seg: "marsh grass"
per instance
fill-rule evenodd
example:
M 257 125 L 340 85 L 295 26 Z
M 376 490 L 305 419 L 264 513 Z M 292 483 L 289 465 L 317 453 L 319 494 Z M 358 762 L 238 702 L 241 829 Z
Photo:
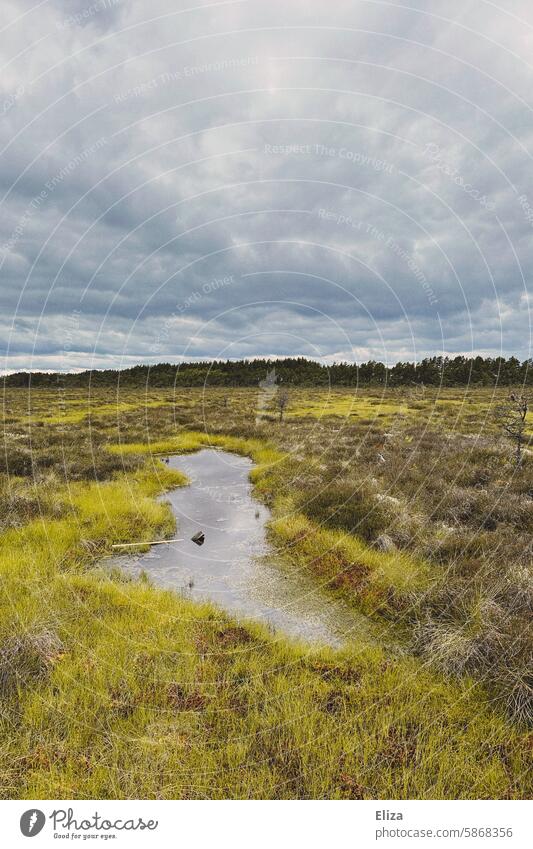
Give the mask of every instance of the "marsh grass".
M 90 400 L 96 414 L 81 420 L 36 425 L 54 406 L 46 392 L 28 396 L 14 390 L 7 397 L 9 425 L 5 424 L 6 470 L 19 455 L 28 458 L 29 470 L 4 475 L 4 528 L 0 541 L 0 653 L 1 785 L 3 798 L 525 798 L 531 794 L 526 661 L 530 643 L 520 624 L 530 601 L 528 569 L 522 544 L 530 529 L 525 501 L 531 484 L 527 468 L 505 485 L 505 463 L 496 435 L 486 436 L 485 459 L 491 458 L 485 488 L 509 491 L 521 502 L 514 527 L 515 508 L 500 509 L 496 530 L 477 528 L 484 506 L 446 517 L 455 529 L 444 531 L 440 503 L 444 480 L 467 489 L 478 486 L 478 461 L 467 462 L 473 446 L 461 431 L 442 461 L 443 444 L 408 416 L 389 436 L 390 421 L 368 424 L 292 415 L 290 402 L 285 423 L 255 423 L 254 393 L 237 390 L 228 400 L 217 390 L 150 394 L 151 407 L 130 391 L 120 398 L 114 415 L 95 411 L 114 403 L 108 392 Z M 409 630 L 403 654 L 355 643 L 338 652 L 292 643 L 251 623 L 236 623 L 219 610 L 133 580 L 105 565 L 112 544 L 173 534 L 175 526 L 169 508 L 155 496 L 187 481 L 159 460 L 158 455 L 193 451 L 208 444 L 251 456 L 257 464 L 251 475 L 256 495 L 273 509 L 272 540 L 289 560 L 360 608 Z M 336 525 L 328 505 L 319 506 L 324 481 L 358 481 L 366 495 L 397 498 L 386 528 L 399 550 L 380 552 L 372 544 L 377 527 L 363 540 L 349 518 Z M 510 555 L 504 573 L 488 554 L 501 543 Z M 508 640 L 506 666 L 495 661 L 493 646 Z M 436 550 L 437 543 L 462 534 L 463 544 Z M 83 407 L 84 399 L 72 392 L 68 403 Z M 519 721 L 512 725 L 500 705 Z M 450 425 L 448 407 L 441 432 Z M 434 466 L 440 483 L 427 475 Z

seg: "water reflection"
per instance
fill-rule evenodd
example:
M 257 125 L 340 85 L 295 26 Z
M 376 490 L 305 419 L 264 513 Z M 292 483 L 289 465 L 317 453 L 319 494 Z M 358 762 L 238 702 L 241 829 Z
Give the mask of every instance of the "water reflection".
M 154 547 L 147 553 L 136 557 L 129 555 L 116 558 L 122 567 L 134 575 L 145 573 L 154 584 L 186 593 L 189 598 L 203 601 L 210 600 L 235 616 L 258 620 L 293 637 L 337 647 L 351 640 L 374 641 L 377 636 L 375 627 L 368 618 L 353 611 L 349 606 L 318 587 L 313 579 L 285 563 L 271 549 L 267 541 L 266 525 L 270 517 L 269 510 L 253 498 L 248 474 L 253 465 L 249 459 L 214 449 L 203 449 L 193 455 L 171 457 L 168 465 L 185 473 L 190 481 L 190 486 L 179 488 L 165 495 L 177 519 L 178 534 L 184 541 Z M 204 542 L 200 547 L 190 538 L 199 532 L 204 532 Z

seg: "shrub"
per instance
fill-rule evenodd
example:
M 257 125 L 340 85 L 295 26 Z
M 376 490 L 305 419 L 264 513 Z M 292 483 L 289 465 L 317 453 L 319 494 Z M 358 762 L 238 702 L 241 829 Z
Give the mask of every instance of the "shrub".
M 328 482 L 315 496 L 302 498 L 301 509 L 310 519 L 357 535 L 368 541 L 373 541 L 389 527 L 393 516 L 390 502 L 378 500 L 373 489 L 368 483 L 341 482 Z

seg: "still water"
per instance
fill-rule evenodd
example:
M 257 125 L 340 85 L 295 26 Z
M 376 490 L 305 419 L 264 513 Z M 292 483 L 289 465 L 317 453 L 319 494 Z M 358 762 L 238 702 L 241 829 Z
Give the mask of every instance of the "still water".
M 155 585 L 180 592 L 193 600 L 211 601 L 237 618 L 260 621 L 271 629 L 301 640 L 338 647 L 353 641 L 373 642 L 378 639 L 375 627 L 368 618 L 355 612 L 347 605 L 319 587 L 316 581 L 283 560 L 269 545 L 266 528 L 271 512 L 253 497 L 249 474 L 253 464 L 249 459 L 214 449 L 204 449 L 194 454 L 169 457 L 169 467 L 185 472 L 191 484 L 174 490 L 164 496 L 171 506 L 177 521 L 176 535 L 184 541 L 151 547 L 149 552 L 137 556 L 128 554 L 113 559 L 134 577 L 143 574 Z M 190 538 L 200 531 L 205 534 L 203 546 L 196 545 Z

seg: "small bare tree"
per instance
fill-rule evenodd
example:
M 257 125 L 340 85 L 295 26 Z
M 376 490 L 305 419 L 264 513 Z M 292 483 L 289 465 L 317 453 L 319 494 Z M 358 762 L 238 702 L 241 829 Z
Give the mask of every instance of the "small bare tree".
M 503 431 L 512 439 L 516 446 L 515 451 L 516 466 L 519 466 L 522 461 L 522 451 L 525 440 L 525 433 L 527 425 L 526 419 L 529 408 L 529 399 L 524 395 L 518 395 L 512 392 L 508 399 L 496 408 L 496 417 Z
M 283 418 L 284 412 L 288 404 L 289 399 L 289 395 L 287 387 L 282 387 L 279 391 L 277 398 L 277 402 L 279 410 L 279 421 L 282 422 Z

